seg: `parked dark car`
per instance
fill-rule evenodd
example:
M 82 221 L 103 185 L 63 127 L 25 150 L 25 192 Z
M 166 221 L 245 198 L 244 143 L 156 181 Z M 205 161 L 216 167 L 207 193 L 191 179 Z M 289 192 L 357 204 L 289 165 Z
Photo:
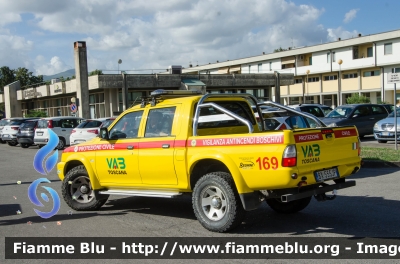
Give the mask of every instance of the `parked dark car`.
M 326 117 L 320 119 L 328 126 L 333 127 L 338 126 L 342 126 L 355 125 L 358 131 L 360 137 L 373 134 L 373 128 L 376 122 L 387 117 L 389 113 L 384 106 L 376 104 L 351 104 L 339 106 L 329 113 Z
M 19 145 L 23 148 L 27 148 L 32 145 L 34 144 L 34 137 L 35 131 L 37 127 L 38 120 L 28 120 L 21 124 L 16 135 Z

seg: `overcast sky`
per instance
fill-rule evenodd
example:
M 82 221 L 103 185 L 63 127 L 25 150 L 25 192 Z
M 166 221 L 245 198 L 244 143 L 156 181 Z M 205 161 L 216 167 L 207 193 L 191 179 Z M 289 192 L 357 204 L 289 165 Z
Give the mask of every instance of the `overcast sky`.
M 400 29 L 398 14 L 400 7 L 400 1 L 394 0 L 381 1 L 347 0 L 324 1 L 316 0 L 200 0 L 69 0 L 65 1 L 47 0 L 0 0 L 0 66 L 7 66 L 11 68 L 26 67 L 36 75 L 50 75 L 74 68 L 73 45 L 74 41 L 87 41 L 89 71 L 100 69 L 108 73 L 117 73 L 119 59 L 123 60 L 118 69 L 129 71 L 138 70 L 153 69 L 155 73 L 171 65 L 199 65 L 260 55 L 264 52 L 271 53 L 276 48 L 282 48 L 306 46 L 333 41 L 340 37 L 344 39 L 354 37 L 359 33 L 365 35 Z

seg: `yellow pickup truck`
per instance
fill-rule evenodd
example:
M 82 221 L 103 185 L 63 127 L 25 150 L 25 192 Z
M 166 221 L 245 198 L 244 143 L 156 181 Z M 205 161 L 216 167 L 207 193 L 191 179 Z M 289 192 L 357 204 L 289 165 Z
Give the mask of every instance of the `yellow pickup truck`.
M 263 200 L 274 210 L 280 213 L 295 213 L 305 208 L 313 197 L 320 201 L 335 198 L 330 193 L 339 189 L 355 186 L 355 181 L 346 181 L 345 177 L 357 172 L 361 168 L 360 147 L 356 127 L 327 127 L 315 117 L 301 112 L 297 113 L 318 122 L 318 127 L 301 129 L 267 130 L 261 117 L 258 123 L 250 104 L 257 105 L 258 117 L 262 115 L 257 98 L 248 94 L 210 94 L 202 95 L 195 91 L 176 91 L 156 90 L 150 97 L 142 99 L 142 103 L 125 111 L 107 128 L 100 128 L 99 137 L 87 142 L 66 148 L 63 152 L 61 160 L 57 165 L 57 173 L 62 182 L 62 193 L 67 205 L 76 210 L 95 210 L 104 205 L 110 195 L 161 197 L 169 198 L 191 193 L 194 212 L 198 220 L 206 229 L 217 232 L 229 231 L 241 223 L 246 211 L 256 209 Z M 292 108 L 270 103 L 296 113 Z

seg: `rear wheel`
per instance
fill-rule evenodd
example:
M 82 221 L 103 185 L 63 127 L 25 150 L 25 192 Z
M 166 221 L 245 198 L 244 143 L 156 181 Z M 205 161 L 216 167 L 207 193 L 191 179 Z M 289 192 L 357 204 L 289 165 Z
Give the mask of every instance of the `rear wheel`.
M 300 211 L 306 208 L 310 202 L 312 197 L 307 197 L 305 198 L 289 202 L 282 202 L 278 199 L 267 199 L 266 202 L 273 210 L 279 213 L 288 214 L 295 213 Z
M 83 210 L 96 210 L 106 203 L 108 196 L 102 196 L 107 198 L 101 199 L 96 198 L 87 172 L 84 166 L 81 165 L 74 168 L 67 173 L 63 181 L 62 186 L 62 194 L 65 201 L 71 208 L 78 211 Z
M 24 143 L 22 143 L 20 144 L 21 148 L 29 148 L 30 144 Z
M 387 141 L 385 140 L 378 140 L 378 143 L 387 143 Z
M 242 205 L 233 180 L 229 173 L 221 172 L 214 172 L 205 175 L 198 180 L 193 191 L 192 202 L 195 215 L 204 228 L 216 232 L 226 232 L 238 226 L 242 221 L 245 215 L 245 211 Z
M 63 150 L 65 146 L 65 139 L 63 138 L 59 138 L 59 141 L 57 147 L 56 145 L 56 149 L 61 150 Z
M 19 143 L 16 141 L 9 141 L 6 143 L 10 146 L 15 146 Z

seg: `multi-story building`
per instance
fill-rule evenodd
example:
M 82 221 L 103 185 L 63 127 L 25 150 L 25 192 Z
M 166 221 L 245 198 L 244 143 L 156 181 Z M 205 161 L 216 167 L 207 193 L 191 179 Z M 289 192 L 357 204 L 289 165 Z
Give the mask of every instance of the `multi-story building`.
M 343 40 L 311 46 L 291 48 L 285 51 L 245 58 L 214 63 L 183 69 L 183 73 L 215 74 L 238 73 L 242 74 L 255 73 L 293 73 L 295 77 L 295 84 L 280 87 L 281 103 L 286 104 L 311 103 L 319 103 L 331 106 L 345 104 L 347 98 L 356 93 L 370 98 L 372 103 L 388 102 L 392 103 L 400 99 L 400 95 L 394 95 L 394 84 L 387 83 L 387 73 L 394 72 L 400 72 L 400 30 L 365 36 L 358 35 L 350 39 Z M 274 100 L 274 94 L 264 90 L 253 90 L 255 96 L 269 100 Z M 227 90 L 224 92 L 236 92 Z

